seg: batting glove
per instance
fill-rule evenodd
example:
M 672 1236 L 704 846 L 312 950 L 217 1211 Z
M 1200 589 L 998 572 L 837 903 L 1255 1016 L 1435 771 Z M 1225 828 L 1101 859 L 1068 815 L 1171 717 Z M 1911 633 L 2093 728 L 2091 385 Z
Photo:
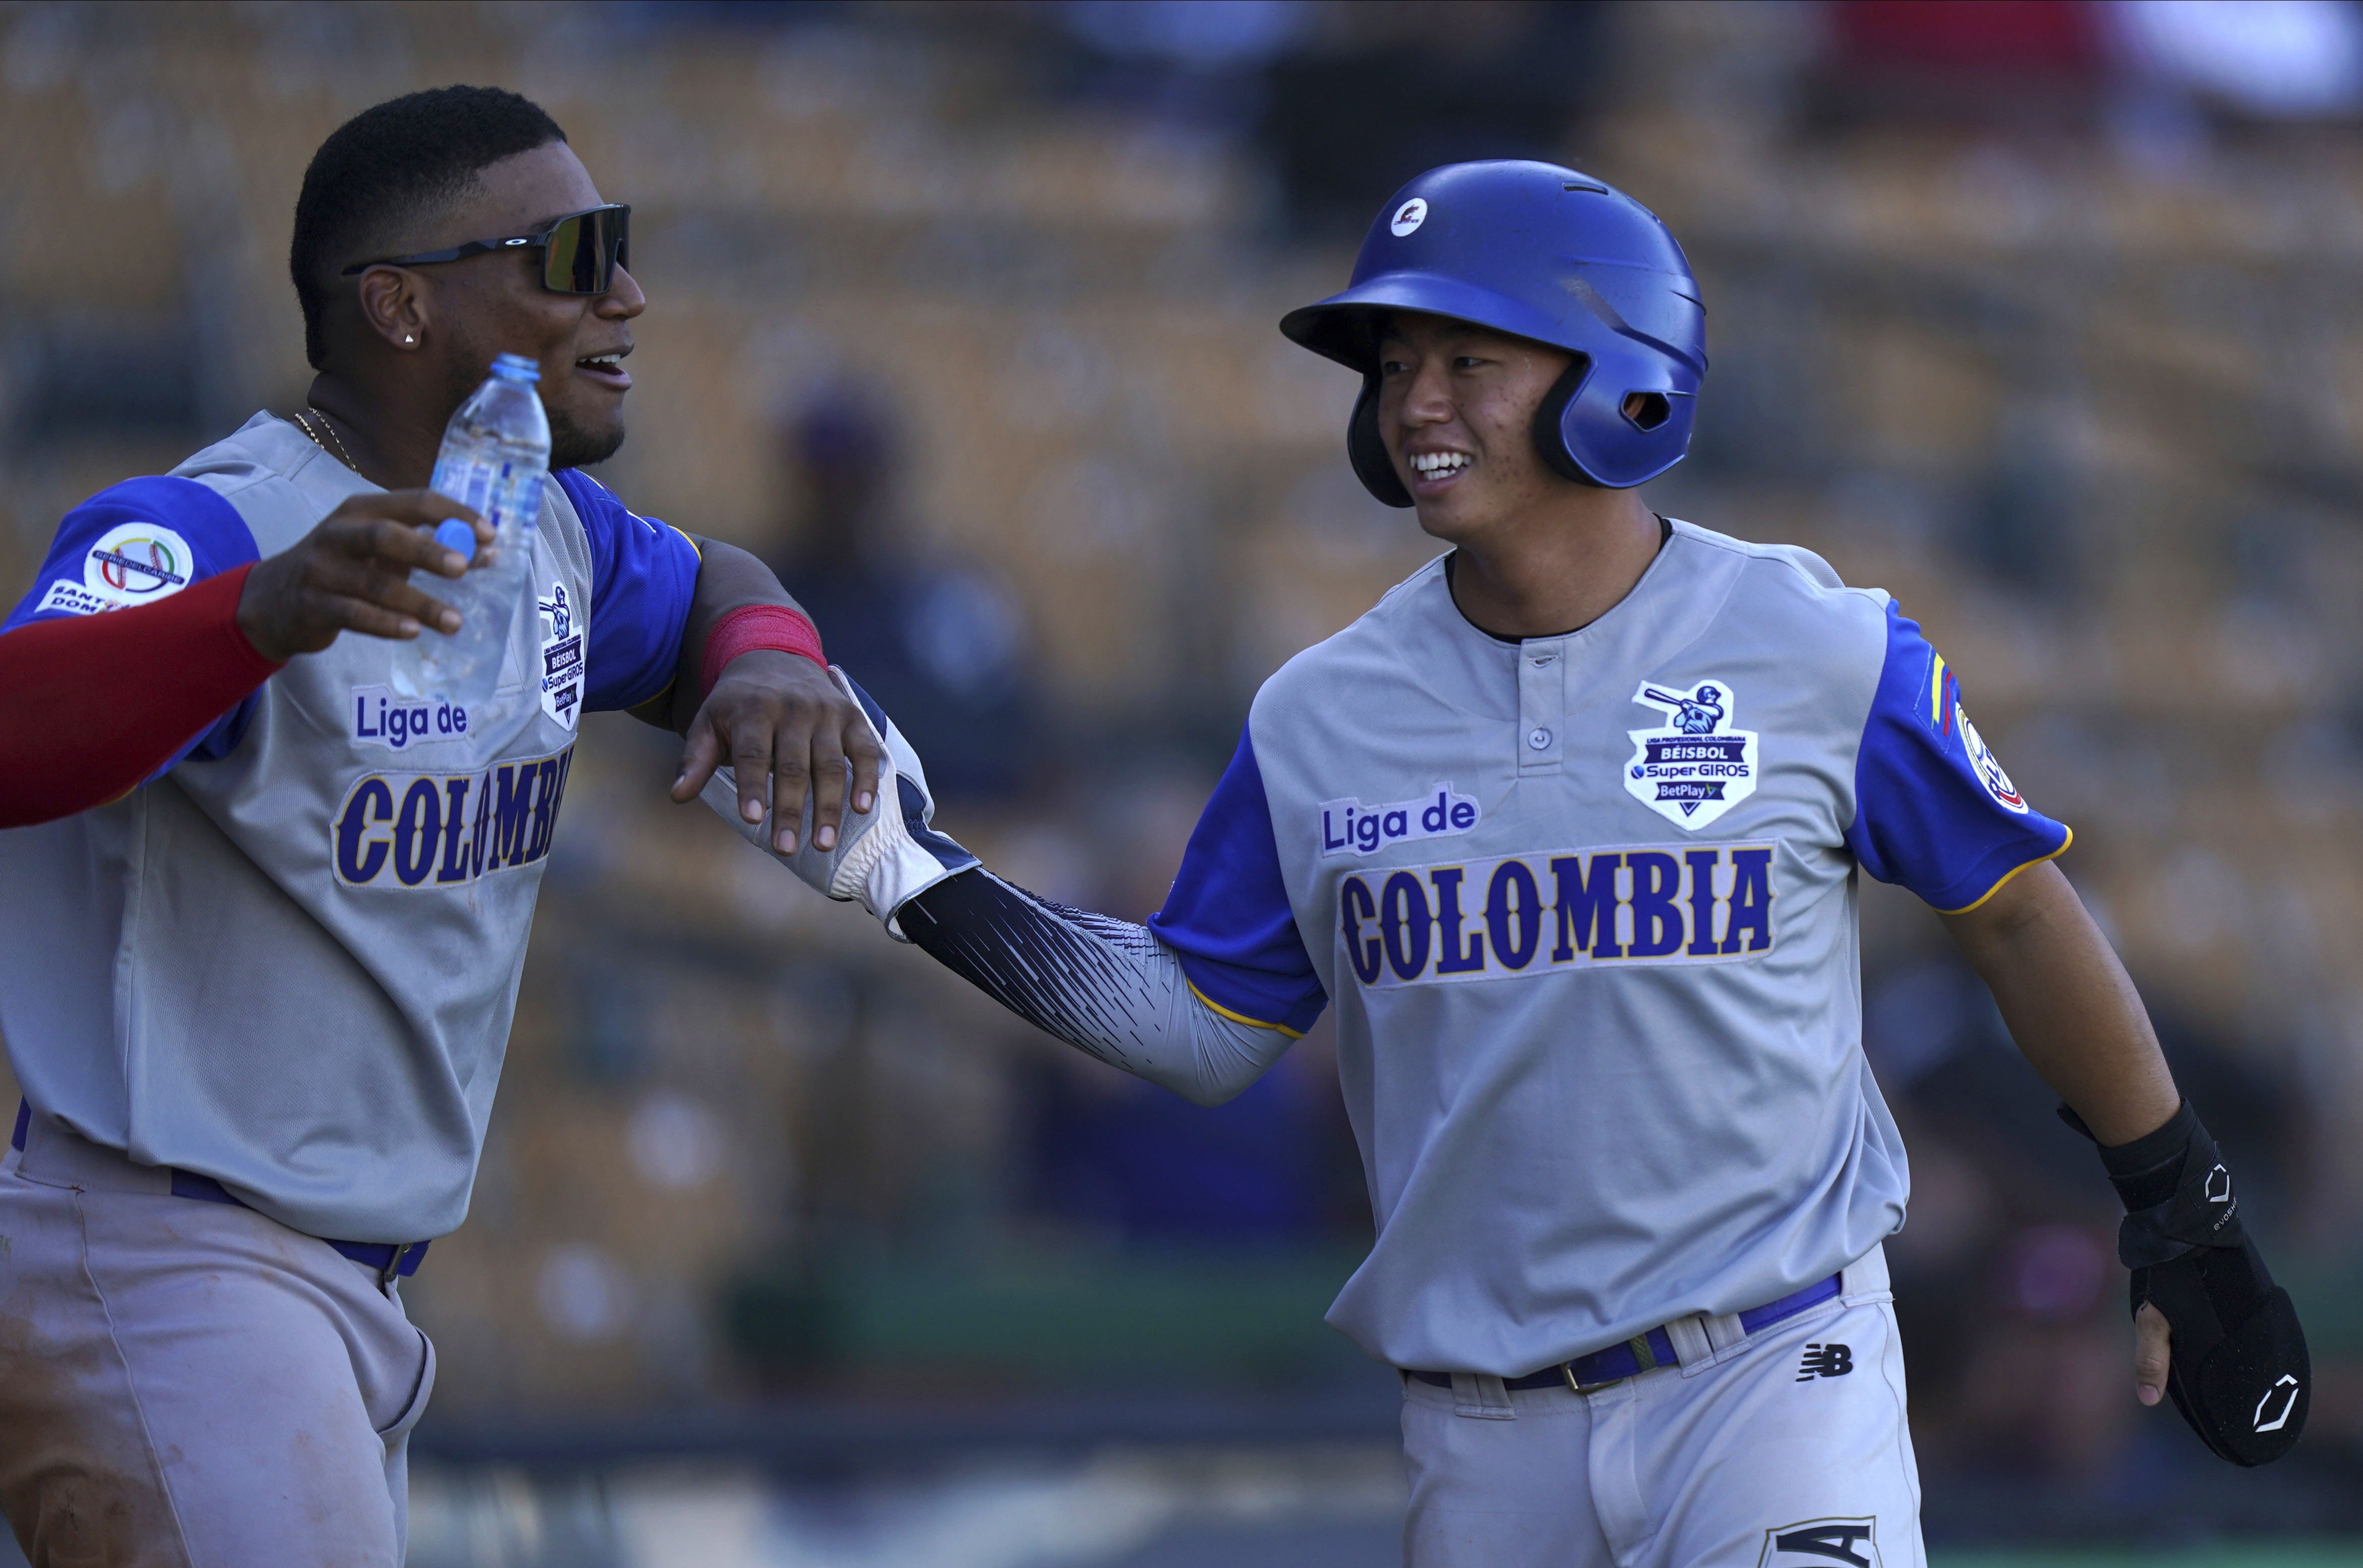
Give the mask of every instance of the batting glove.
M 746 840 L 787 867 L 803 881 L 835 900 L 858 901 L 882 922 L 894 941 L 909 942 L 893 917 L 902 904 L 939 881 L 981 864 L 976 856 L 931 825 L 934 803 L 928 792 L 920 759 L 882 710 L 837 667 L 829 667 L 830 678 L 860 705 L 885 750 L 874 808 L 867 814 L 848 812 L 839 825 L 835 845 L 825 852 L 813 846 L 813 798 L 806 791 L 793 854 L 782 855 L 771 848 L 776 829 L 769 812 L 763 823 L 749 824 L 739 813 L 738 786 L 730 767 L 718 767 L 700 796 Z

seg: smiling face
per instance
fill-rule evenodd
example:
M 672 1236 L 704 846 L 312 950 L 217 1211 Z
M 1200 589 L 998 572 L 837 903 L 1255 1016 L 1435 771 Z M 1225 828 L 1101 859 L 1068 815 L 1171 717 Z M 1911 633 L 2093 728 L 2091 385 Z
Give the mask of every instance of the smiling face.
M 1564 350 L 1444 317 L 1400 311 L 1385 322 L 1380 337 L 1379 429 L 1396 472 L 1413 497 L 1423 530 L 1455 545 L 1476 542 L 1570 488 L 1570 482 L 1545 466 L 1531 435 L 1535 412 L 1573 358 Z
M 629 324 L 646 306 L 637 281 L 618 266 L 608 293 L 596 296 L 554 293 L 540 286 L 544 253 L 538 248 L 487 254 L 414 270 L 431 313 L 426 345 L 442 368 L 452 410 L 483 380 L 496 353 L 516 353 L 537 360 L 542 372 L 538 387 L 551 426 L 553 469 L 600 461 L 615 452 L 625 437 L 622 405 L 632 382 L 621 361 L 634 348 Z M 421 249 L 542 232 L 557 218 L 604 204 L 587 171 L 566 143 L 552 142 L 487 166 Z

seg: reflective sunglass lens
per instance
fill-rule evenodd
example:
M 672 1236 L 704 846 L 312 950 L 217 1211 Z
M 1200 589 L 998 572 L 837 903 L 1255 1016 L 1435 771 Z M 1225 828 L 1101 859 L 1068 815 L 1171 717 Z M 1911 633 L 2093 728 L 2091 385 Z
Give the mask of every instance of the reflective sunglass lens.
M 562 273 L 562 279 L 554 282 L 554 285 L 569 293 L 583 293 L 598 292 L 602 281 L 599 276 L 599 248 L 594 225 L 586 215 L 565 219 L 552 237 L 548 255 L 551 271 Z
M 554 292 L 594 294 L 605 293 L 611 285 L 613 268 L 627 264 L 623 213 L 607 209 L 565 218 L 552 232 L 545 255 L 545 283 Z

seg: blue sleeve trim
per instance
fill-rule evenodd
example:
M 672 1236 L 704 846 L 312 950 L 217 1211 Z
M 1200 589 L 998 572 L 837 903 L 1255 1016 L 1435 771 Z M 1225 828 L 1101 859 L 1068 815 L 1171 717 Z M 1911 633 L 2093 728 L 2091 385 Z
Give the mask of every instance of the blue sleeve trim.
M 631 513 L 607 489 L 579 470 L 566 469 L 552 476 L 574 505 L 590 542 L 594 565 L 584 708 L 592 712 L 630 708 L 661 694 L 673 681 L 699 570 L 699 553 L 684 535 L 661 522 Z
M 1902 885 L 1941 911 L 1960 912 L 1980 903 L 2014 873 L 2066 849 L 2068 828 L 2035 812 L 2014 787 L 1966 714 L 1957 674 L 1921 635 L 1919 627 L 1891 602 L 1887 608 L 1887 646 L 1880 679 L 1865 724 L 1856 770 L 1857 814 L 1846 838 L 1866 872 L 1882 881 Z
M 154 475 L 129 480 L 100 491 L 66 514 L 28 592 L 0 624 L 0 634 L 33 623 L 110 611 L 164 599 L 192 584 L 259 559 L 259 551 L 244 519 L 220 493 L 190 479 Z M 150 781 L 184 759 L 218 760 L 231 754 L 242 739 L 260 701 L 259 690 L 222 715 L 150 776 Z
M 1328 1001 L 1299 933 L 1282 875 L 1266 794 L 1249 734 L 1243 731 L 1238 747 L 1193 832 L 1181 869 L 1163 909 L 1150 918 L 1149 928 L 1175 953 L 1191 985 L 1203 999 L 1232 1018 L 1299 1035 L 1311 1027 Z

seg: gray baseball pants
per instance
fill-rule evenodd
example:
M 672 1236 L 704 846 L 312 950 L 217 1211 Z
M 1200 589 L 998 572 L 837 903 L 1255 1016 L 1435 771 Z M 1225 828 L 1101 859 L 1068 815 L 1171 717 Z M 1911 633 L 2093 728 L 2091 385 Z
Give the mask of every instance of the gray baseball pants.
M 23 1152 L 0 1164 L 0 1508 L 36 1568 L 399 1568 L 405 1551 L 407 1439 L 435 1380 L 433 1349 L 373 1270 L 252 1209 L 172 1196 L 169 1176 L 36 1117 Z
M 1672 1337 L 1681 1361 L 1581 1395 L 1562 1386 L 1507 1391 L 1499 1378 L 1457 1375 L 1450 1390 L 1407 1378 L 1402 1422 L 1413 1490 L 1403 1547 L 1408 1568 L 1925 1568 L 1918 1519 L 1920 1489 L 1906 1422 L 1903 1363 L 1882 1252 L 1877 1249 L 1844 1272 L 1840 1296 L 1747 1335 L 1731 1320 L 1684 1319 Z

